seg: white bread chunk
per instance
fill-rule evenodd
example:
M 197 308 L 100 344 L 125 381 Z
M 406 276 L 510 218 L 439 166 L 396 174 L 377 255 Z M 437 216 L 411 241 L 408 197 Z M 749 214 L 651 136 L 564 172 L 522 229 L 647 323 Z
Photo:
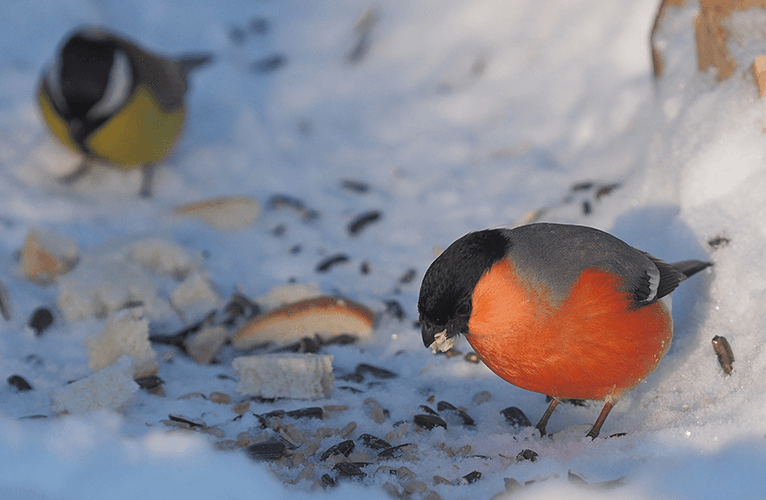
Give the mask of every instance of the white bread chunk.
M 29 233 L 21 252 L 20 258 L 22 271 L 27 278 L 37 283 L 46 284 L 54 282 L 58 276 L 67 273 L 78 259 L 79 254 L 78 245 L 74 239 L 48 231 L 33 228 Z
M 178 280 L 182 280 L 199 267 L 198 263 L 181 247 L 169 241 L 159 238 L 146 238 L 135 243 L 130 250 L 130 258 L 155 274 L 169 275 Z
M 158 289 L 148 272 L 132 262 L 119 259 L 89 259 L 80 264 L 76 269 L 59 280 L 59 293 L 56 304 L 69 322 L 91 317 L 105 317 L 132 302 L 140 302 L 154 318 L 169 309 L 168 305 L 158 297 Z
M 265 354 L 261 355 L 246 356 L 235 358 L 232 363 L 236 375 L 240 381 L 237 390 L 240 394 L 268 398 L 314 399 L 326 398 L 331 392 L 334 385 L 334 378 L 332 368 L 333 355 L 299 354 Z
M 109 316 L 105 329 L 101 334 L 84 342 L 88 349 L 89 366 L 92 370 L 97 371 L 113 364 L 124 355 L 133 357 L 136 377 L 144 377 L 156 374 L 159 369 L 156 352 L 152 348 L 149 339 L 148 322 L 143 307 L 136 307 L 116 312 Z
M 225 327 L 221 326 L 203 326 L 199 331 L 189 338 L 184 341 L 184 347 L 191 358 L 199 364 L 205 365 L 210 364 L 228 337 L 228 333 Z
M 109 409 L 119 411 L 126 409 L 135 399 L 135 393 L 139 387 L 133 380 L 134 375 L 133 360 L 128 356 L 123 356 L 115 363 L 89 376 L 54 390 L 51 394 L 52 411 L 57 414 L 61 413 L 80 414 L 102 409 Z
M 172 293 L 170 299 L 173 307 L 182 319 L 186 322 L 191 322 L 201 319 L 211 311 L 222 307 L 222 301 L 205 272 L 194 272 L 178 285 Z

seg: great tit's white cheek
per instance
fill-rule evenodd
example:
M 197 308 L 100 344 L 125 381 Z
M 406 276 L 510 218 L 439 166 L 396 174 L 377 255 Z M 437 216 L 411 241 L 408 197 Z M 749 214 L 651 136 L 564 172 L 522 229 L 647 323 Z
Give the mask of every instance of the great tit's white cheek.
M 110 116 L 118 111 L 129 100 L 133 77 L 129 60 L 127 54 L 121 50 L 117 50 L 115 53 L 106 88 L 102 97 L 87 113 L 86 116 L 89 120 L 95 120 Z
M 56 107 L 63 112 L 68 112 L 68 106 L 61 88 L 61 58 L 57 56 L 46 69 L 44 74 L 44 78 L 49 90 L 50 96 Z

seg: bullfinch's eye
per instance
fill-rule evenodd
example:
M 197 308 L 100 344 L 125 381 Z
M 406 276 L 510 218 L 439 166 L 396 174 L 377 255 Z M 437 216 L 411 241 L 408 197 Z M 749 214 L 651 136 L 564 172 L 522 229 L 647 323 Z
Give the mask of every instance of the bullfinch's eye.
M 467 303 L 463 303 L 458 306 L 456 313 L 457 315 L 463 317 L 468 316 L 470 313 L 470 307 Z

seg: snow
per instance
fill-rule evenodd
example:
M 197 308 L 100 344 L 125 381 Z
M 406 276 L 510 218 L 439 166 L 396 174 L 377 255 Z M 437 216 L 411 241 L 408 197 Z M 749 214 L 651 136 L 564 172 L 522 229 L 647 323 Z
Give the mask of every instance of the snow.
M 0 320 L 0 380 L 21 374 L 35 389 L 21 393 L 6 383 L 0 387 L 0 497 L 9 499 L 154 498 L 254 497 L 259 498 L 389 498 L 383 483 L 399 484 L 395 476 L 370 475 L 363 483 L 343 482 L 336 488 L 313 490 L 308 482 L 285 485 L 280 478 L 299 473 L 214 448 L 215 436 L 175 430 L 160 423 L 173 413 L 203 420 L 234 440 L 240 431 L 260 432 L 254 413 L 329 405 L 349 405 L 321 421 L 293 421 L 309 430 L 358 423 L 352 436 L 395 434 L 392 444 L 417 443 L 417 461 L 402 462 L 443 499 L 488 498 L 504 490 L 504 478 L 535 482 L 512 498 L 758 498 L 766 487 L 762 466 L 766 457 L 766 357 L 761 334 L 766 328 L 766 269 L 763 265 L 766 109 L 748 70 L 753 54 L 764 53 L 762 29 L 747 16 L 731 18 L 746 23 L 730 47 L 739 67 L 733 77 L 718 83 L 715 70 L 697 71 L 693 27 L 696 2 L 669 9 L 659 34 L 666 71 L 656 82 L 652 75 L 648 37 L 659 2 L 450 0 L 312 3 L 299 2 L 51 1 L 5 0 L 0 11 L 0 159 L 0 280 L 11 295 L 12 320 Z M 658 370 L 617 404 L 601 435 L 627 432 L 626 436 L 591 441 L 583 437 L 601 407 L 560 405 L 548 426 L 553 438 L 507 426 L 499 410 L 516 405 L 534 422 L 546 408 L 545 398 L 506 384 L 482 365 L 430 354 L 413 325 L 420 279 L 437 252 L 468 231 L 527 221 L 533 213 L 545 220 L 593 225 L 665 260 L 710 259 L 715 266 L 684 283 L 673 295 L 675 340 Z M 53 417 L 49 394 L 69 382 L 92 375 L 83 341 L 103 331 L 107 318 L 67 319 L 56 306 L 60 285 L 40 286 L 24 279 L 15 256 L 32 227 L 72 237 L 84 254 L 104 255 L 147 238 L 179 246 L 201 267 L 222 298 L 237 291 L 256 298 L 291 280 L 360 301 L 381 314 L 372 345 L 326 347 L 321 353 L 333 355 L 337 389 L 326 400 L 258 402 L 238 421 L 229 406 L 184 394 L 220 392 L 236 396 L 229 349 L 218 365 L 200 366 L 170 347 L 157 347 L 165 397 L 140 392 L 126 412 Z M 100 168 L 70 187 L 55 181 L 77 163 L 46 131 L 33 100 L 37 79 L 64 34 L 80 24 L 102 24 L 168 54 L 210 50 L 218 60 L 193 76 L 184 137 L 157 171 L 154 199 L 138 199 L 139 172 Z M 215 197 L 243 195 L 254 197 L 264 208 L 255 226 L 225 232 L 172 214 L 176 206 Z M 478 425 L 417 432 L 410 421 L 430 396 L 464 407 Z M 361 362 L 384 367 L 399 377 L 369 385 L 339 381 Z M 306 222 L 294 211 L 267 207 L 274 194 L 294 196 L 321 216 Z M 716 334 L 728 338 L 736 358 L 730 377 L 721 371 L 710 343 Z M 605 492 L 581 488 L 567 480 L 569 470 L 594 483 L 625 477 L 628 484 Z M 54 310 L 54 325 L 38 337 L 26 323 L 40 305 Z M 170 277 L 146 276 L 158 300 L 168 302 L 175 284 Z M 366 210 L 379 210 L 383 217 L 353 236 L 346 225 Z M 364 55 L 354 63 L 348 58 L 363 37 L 355 27 L 365 16 L 372 21 Z M 475 469 L 483 478 L 470 485 L 433 485 L 435 473 L 455 482 Z M 314 269 L 321 260 L 341 252 L 350 260 L 320 274 Z M 251 64 L 281 54 L 284 66 L 258 74 Z M 381 425 L 371 421 L 369 397 L 391 413 Z M 382 313 L 390 299 L 402 304 L 406 321 Z M 182 320 L 165 318 L 153 327 L 170 332 L 182 327 Z M 369 184 L 367 194 L 341 188 L 343 179 Z M 536 462 L 513 460 L 525 448 L 540 454 Z M 451 457 L 440 443 L 456 450 L 469 443 L 471 453 Z M 250 20 L 267 20 L 265 34 L 249 30 Z M 616 183 L 621 187 L 599 199 L 595 189 Z M 341 440 L 333 436 L 322 439 L 320 452 Z M 481 390 L 493 394 L 488 402 L 472 403 Z M 412 267 L 417 275 L 409 284 L 398 281 Z M 594 181 L 591 190 L 572 191 L 572 185 Z M 342 384 L 365 389 L 361 395 L 337 388 Z M 715 247 L 707 242 L 719 236 L 730 241 Z M 245 35 L 239 44 L 231 37 L 236 29 Z

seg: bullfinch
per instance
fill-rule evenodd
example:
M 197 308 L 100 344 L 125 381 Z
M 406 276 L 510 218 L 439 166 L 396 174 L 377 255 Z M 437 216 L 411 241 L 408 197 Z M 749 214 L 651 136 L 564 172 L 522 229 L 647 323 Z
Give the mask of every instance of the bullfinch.
M 190 71 L 212 60 L 211 54 L 188 55 L 177 58 L 168 58 L 152 53 L 124 38 L 100 28 L 82 28 L 72 33 L 64 40 L 52 62 L 44 69 L 37 92 L 37 101 L 43 117 L 50 130 L 63 144 L 83 156 L 83 161 L 75 171 L 61 180 L 70 182 L 80 177 L 95 159 L 126 168 L 143 167 L 141 196 L 150 196 L 154 163 L 163 158 L 171 148 L 181 130 L 185 114 L 184 96 L 187 90 L 187 77 Z
M 669 264 L 598 229 L 576 225 L 537 223 L 509 229 L 490 229 L 469 233 L 451 244 L 431 265 L 425 274 L 419 294 L 418 307 L 423 343 L 435 351 L 449 351 L 459 335 L 464 335 L 479 357 L 492 371 L 513 385 L 553 397 L 551 403 L 536 427 L 543 436 L 549 419 L 560 399 L 589 399 L 605 401 L 603 409 L 587 435 L 593 439 L 599 435 L 602 425 L 620 396 L 637 385 L 655 370 L 670 346 L 673 332 L 669 301 L 671 292 L 685 279 L 712 264 L 707 262 L 692 260 Z

